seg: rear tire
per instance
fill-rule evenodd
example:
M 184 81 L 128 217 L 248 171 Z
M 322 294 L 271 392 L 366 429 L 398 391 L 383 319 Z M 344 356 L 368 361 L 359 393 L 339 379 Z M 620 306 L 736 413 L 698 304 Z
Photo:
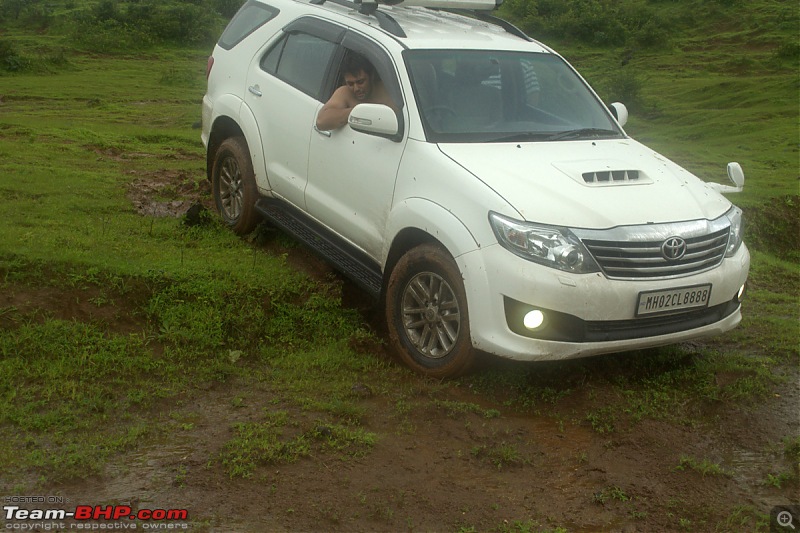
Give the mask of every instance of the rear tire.
M 409 251 L 398 261 L 391 274 L 386 292 L 386 317 L 391 347 L 400 360 L 418 373 L 439 379 L 454 377 L 466 373 L 474 363 L 476 357 L 471 341 L 466 295 L 460 271 L 454 261 L 444 249 L 435 244 L 423 244 Z
M 255 205 L 258 195 L 252 163 L 246 141 L 243 137 L 233 137 L 225 140 L 220 146 L 215 156 L 212 174 L 212 190 L 217 210 L 226 225 L 239 235 L 246 235 L 254 229 L 260 220 L 258 213 L 255 209 Z

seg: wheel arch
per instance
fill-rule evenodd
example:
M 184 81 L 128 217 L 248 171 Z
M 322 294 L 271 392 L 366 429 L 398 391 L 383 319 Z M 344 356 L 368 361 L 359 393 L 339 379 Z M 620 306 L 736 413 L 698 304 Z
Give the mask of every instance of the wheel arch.
M 218 150 L 221 144 L 228 138 L 239 136 L 246 137 L 235 120 L 228 116 L 223 115 L 218 117 L 214 122 L 209 137 L 208 145 L 206 153 L 206 174 L 209 181 L 212 179 L 212 174 L 213 164 Z
M 478 248 L 479 244 L 467 227 L 452 212 L 429 200 L 418 198 L 410 198 L 396 205 L 390 214 L 386 234 L 392 236 L 386 242 L 383 255 L 384 287 L 397 262 L 406 252 L 423 243 L 439 243 L 453 258 Z
M 394 355 L 416 372 L 437 379 L 444 379 L 458 376 L 470 371 L 478 355 L 473 348 L 469 299 L 464 275 L 461 267 L 446 247 L 427 233 L 404 231 L 400 234 L 407 244 L 412 246 L 410 237 L 423 238 L 425 244 L 417 244 L 404 254 L 397 253 L 398 258 L 389 277 L 385 290 L 385 316 L 391 348 Z
M 217 151 L 222 142 L 231 137 L 240 136 L 244 137 L 252 163 L 258 188 L 266 190 L 270 189 L 266 171 L 266 166 L 259 127 L 255 117 L 249 108 L 240 100 L 231 96 L 231 98 L 221 98 L 217 105 L 221 112 L 213 121 L 210 133 L 206 155 L 207 178 L 211 180 L 211 171 Z

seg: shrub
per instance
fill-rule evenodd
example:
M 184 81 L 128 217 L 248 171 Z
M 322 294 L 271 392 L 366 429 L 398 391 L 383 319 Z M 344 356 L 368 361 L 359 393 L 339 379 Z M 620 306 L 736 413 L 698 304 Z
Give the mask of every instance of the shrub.
M 14 20 L 18 20 L 23 10 L 26 6 L 27 0 L 0 0 L 0 19 L 7 18 Z
M 30 67 L 30 60 L 22 56 L 12 42 L 4 40 L 0 40 L 0 71 L 15 72 L 26 70 Z
M 599 46 L 609 46 L 634 45 L 640 47 L 658 46 L 667 43 L 672 22 L 664 15 L 665 10 L 655 8 L 642 0 L 622 3 L 609 0 L 507 0 L 503 5 L 501 12 L 525 31 L 537 37 L 545 36 L 561 39 L 574 39 L 584 43 Z
M 71 35 L 72 41 L 78 46 L 88 51 L 103 53 L 114 53 L 145 49 L 152 44 L 152 37 L 137 28 L 110 19 L 100 22 L 81 21 L 75 25 Z
M 646 106 L 641 95 L 641 90 L 644 85 L 644 81 L 632 70 L 623 68 L 612 73 L 607 83 L 609 99 L 609 101 L 618 101 L 624 103 L 629 110 L 635 112 L 644 111 Z
M 745 209 L 746 220 L 745 231 L 745 238 L 748 246 L 755 250 L 766 252 L 785 260 L 800 263 L 800 195 L 788 195 L 776 198 L 769 203 L 751 207 Z
M 188 4 L 166 5 L 158 9 L 157 15 L 152 18 L 150 29 L 155 37 L 160 40 L 185 44 L 209 44 L 214 42 L 217 34 L 217 19 L 204 7 Z
M 779 49 L 775 53 L 775 57 L 780 60 L 792 62 L 796 64 L 800 58 L 800 43 L 794 42 L 786 42 L 781 45 Z
M 98 22 L 103 22 L 111 20 L 122 21 L 122 17 L 119 9 L 118 4 L 115 0 L 103 0 L 92 9 L 92 17 Z
M 238 10 L 243 4 L 243 0 L 213 0 L 213 6 L 216 11 L 222 16 L 226 19 L 232 18 Z
M 201 45 L 214 43 L 223 23 L 217 14 L 208 8 L 205 1 L 187 1 L 159 2 L 144 0 L 133 2 L 121 2 L 114 0 L 103 0 L 91 10 L 75 16 L 74 23 L 73 39 L 85 48 L 100 51 L 110 51 L 139 50 L 157 43 L 173 43 L 185 45 Z M 120 43 L 109 42 L 116 33 Z

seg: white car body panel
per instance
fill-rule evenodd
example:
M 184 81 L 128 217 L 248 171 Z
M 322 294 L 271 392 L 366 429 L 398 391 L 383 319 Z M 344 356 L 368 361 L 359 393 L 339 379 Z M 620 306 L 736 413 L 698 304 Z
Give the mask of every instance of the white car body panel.
M 357 132 L 348 127 L 331 132 L 314 132 L 310 141 L 308 184 L 306 191 L 306 203 L 309 214 L 319 220 L 325 221 L 327 226 L 339 234 L 347 235 L 348 239 L 372 257 L 377 259 L 383 247 L 384 233 L 389 210 L 391 205 L 396 178 L 405 143 L 392 142 L 380 137 Z
M 451 254 L 455 256 L 471 251 L 478 247 L 497 242 L 488 222 L 488 211 L 492 210 L 509 213 L 510 207 L 506 201 L 455 162 L 444 156 L 436 144 L 409 140 L 398 174 L 395 192 L 395 202 L 399 203 L 406 199 L 422 198 L 457 217 L 472 235 L 471 243 L 464 247 L 448 248 Z M 436 226 L 434 217 L 427 223 L 427 232 L 434 236 L 440 230 Z
M 482 145 L 442 144 L 442 151 L 471 172 L 509 202 L 525 220 L 570 227 L 600 229 L 618 226 L 691 220 L 699 218 L 713 219 L 725 213 L 731 204 L 720 195 L 709 190 L 703 182 L 665 158 L 631 139 L 616 140 L 588 140 L 551 143 L 502 143 Z M 638 181 L 587 184 L 582 177 L 583 172 L 599 172 L 611 170 L 635 170 L 641 172 Z
M 305 206 L 305 191 L 308 173 L 308 147 L 312 137 L 318 104 L 316 100 L 295 89 L 290 85 L 262 71 L 256 59 L 248 69 L 247 85 L 248 89 L 245 94 L 245 103 L 259 119 L 260 146 L 267 162 L 267 173 L 273 191 L 293 204 L 301 208 Z M 250 88 L 259 91 L 261 96 L 254 95 Z
M 533 339 L 514 334 L 509 330 L 503 305 L 503 296 L 509 296 L 520 301 L 536 302 L 536 306 L 580 317 L 590 321 L 631 320 L 635 319 L 635 304 L 638 293 L 644 291 L 693 285 L 700 282 L 713 284 L 711 305 L 721 304 L 731 299 L 746 280 L 751 257 L 743 245 L 735 256 L 724 262 L 720 268 L 685 278 L 633 282 L 607 279 L 602 274 L 574 275 L 534 264 L 520 258 L 508 259 L 508 252 L 496 244 L 458 257 L 457 261 L 464 275 L 470 306 L 470 323 L 473 328 L 473 345 L 481 350 L 519 360 L 544 360 L 573 358 L 656 346 L 678 342 L 692 338 L 720 334 L 738 325 L 742 316 L 738 310 L 720 322 L 697 329 L 663 335 L 603 342 L 562 342 Z

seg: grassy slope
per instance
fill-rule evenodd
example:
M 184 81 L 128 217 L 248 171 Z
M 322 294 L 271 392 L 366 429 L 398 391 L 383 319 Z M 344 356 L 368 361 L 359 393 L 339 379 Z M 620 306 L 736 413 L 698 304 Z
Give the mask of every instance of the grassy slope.
M 10 480 L 4 490 L 24 491 L 32 482 L 86 475 L 100 468 L 106 455 L 133 445 L 143 436 L 163 431 L 163 421 L 148 415 L 160 397 L 175 398 L 201 383 L 251 379 L 288 398 L 282 406 L 311 413 L 294 421 L 302 426 L 321 418 L 358 433 L 360 413 L 349 401 L 351 384 L 361 381 L 395 399 L 404 395 L 391 385 L 401 369 L 381 365 L 375 357 L 355 354 L 349 346 L 355 340 L 371 342 L 353 310 L 341 309 L 335 289 L 313 284 L 286 265 L 282 257 L 264 253 L 215 224 L 190 230 L 175 220 L 137 215 L 126 195 L 130 183 L 140 176 L 180 175 L 187 186 L 200 186 L 204 178 L 203 155 L 197 129 L 206 51 L 161 49 L 122 58 L 66 53 L 66 63 L 40 72 L 0 77 L 0 191 L 5 199 L 0 211 L 0 288 L 5 294 L 46 289 L 77 299 L 82 291 L 92 294 L 98 311 L 135 295 L 145 299 L 129 311 L 145 326 L 137 335 L 109 331 L 101 321 L 88 324 L 46 316 L 10 304 L 0 310 L 0 477 Z M 721 180 L 728 160 L 741 161 L 749 179 L 744 193 L 731 198 L 759 213 L 797 190 L 797 65 L 776 56 L 797 22 L 796 8 L 786 17 L 786 3 L 764 1 L 736 7 L 715 26 L 704 24 L 676 37 L 670 50 L 636 50 L 625 67 L 620 64 L 625 51 L 551 42 L 607 97 L 614 72 L 623 69 L 642 79 L 643 112 L 633 117 L 627 129 L 632 135 L 702 176 Z M 797 364 L 796 326 L 797 265 L 773 257 L 768 246 L 798 237 L 782 226 L 754 257 L 752 298 L 746 324 L 716 348 L 726 353 L 664 353 L 620 378 L 620 416 L 632 410 L 645 417 L 692 418 L 683 408 L 692 399 L 735 401 L 765 395 L 787 361 Z M 553 392 L 533 371 L 490 371 L 469 379 L 488 398 L 512 395 L 508 405 L 522 409 Z M 66 44 L 59 36 L 12 31 L 3 36 L 15 40 L 26 53 L 47 56 Z M 239 439 L 228 444 L 228 459 L 239 471 L 251 468 Z M 748 377 L 723 386 L 714 384 L 713 376 L 722 370 Z M 611 358 L 582 365 L 584 373 L 620 363 Z M 744 354 L 765 345 L 765 355 L 755 361 Z M 252 428 L 241 427 L 242 442 Z M 91 388 L 100 380 L 109 386 Z
M 742 205 L 758 204 L 776 196 L 798 193 L 798 56 L 790 51 L 798 32 L 798 7 L 790 2 L 764 1 L 732 4 L 725 8 L 713 2 L 662 4 L 665 10 L 679 10 L 684 18 L 691 5 L 696 18 L 685 21 L 683 32 L 673 34 L 669 45 L 652 49 L 628 48 L 598 50 L 567 44 L 557 47 L 607 99 L 615 99 L 611 81 L 622 73 L 641 82 L 640 96 L 644 109 L 633 113 L 627 129 L 631 135 L 678 162 L 704 179 L 726 183 L 725 166 L 728 161 L 740 161 L 748 179 L 744 194 L 731 198 Z

